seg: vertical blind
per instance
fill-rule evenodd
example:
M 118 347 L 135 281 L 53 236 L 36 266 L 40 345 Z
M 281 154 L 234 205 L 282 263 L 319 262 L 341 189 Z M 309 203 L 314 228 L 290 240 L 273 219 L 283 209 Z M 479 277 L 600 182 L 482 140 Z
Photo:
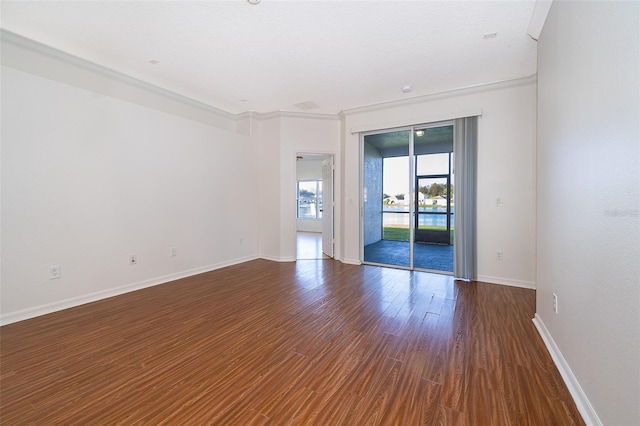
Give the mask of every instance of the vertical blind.
M 454 220 L 454 278 L 468 281 L 476 279 L 476 173 L 477 151 L 477 117 L 468 117 L 455 120 L 454 129 L 454 156 L 456 187 L 456 202 Z

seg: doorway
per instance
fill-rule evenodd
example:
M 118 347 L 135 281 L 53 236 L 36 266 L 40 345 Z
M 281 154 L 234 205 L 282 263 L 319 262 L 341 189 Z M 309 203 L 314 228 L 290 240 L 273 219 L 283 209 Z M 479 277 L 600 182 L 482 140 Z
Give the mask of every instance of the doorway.
M 334 252 L 334 158 L 333 154 L 303 153 L 296 153 L 296 260 L 311 259 L 322 259 L 333 258 Z
M 453 222 L 455 206 L 454 197 L 453 148 L 454 126 L 453 121 L 364 134 L 362 138 L 362 179 L 363 183 L 362 202 L 362 260 L 366 263 L 452 274 L 454 253 Z

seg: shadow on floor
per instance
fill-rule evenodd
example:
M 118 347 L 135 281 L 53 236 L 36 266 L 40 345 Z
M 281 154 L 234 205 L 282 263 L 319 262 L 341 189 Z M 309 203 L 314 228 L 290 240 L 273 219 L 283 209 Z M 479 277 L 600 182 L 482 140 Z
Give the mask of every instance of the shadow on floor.
M 403 241 L 381 240 L 364 247 L 364 260 L 367 262 L 399 266 L 409 266 L 409 242 Z M 453 245 L 441 245 L 418 243 L 414 243 L 414 267 L 439 271 L 453 272 Z

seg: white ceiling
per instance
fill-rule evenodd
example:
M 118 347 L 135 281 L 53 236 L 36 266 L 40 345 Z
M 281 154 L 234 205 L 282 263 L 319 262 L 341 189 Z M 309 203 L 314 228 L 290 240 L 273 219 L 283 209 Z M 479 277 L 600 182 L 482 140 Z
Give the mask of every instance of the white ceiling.
M 486 83 L 528 76 L 536 73 L 536 42 L 526 34 L 535 1 L 287 1 L 265 0 L 254 6 L 243 0 L 211 1 L 3 1 L 1 8 L 2 28 L 98 64 L 232 113 L 250 110 L 264 113 L 274 111 L 303 111 L 294 105 L 310 101 L 319 107 L 307 112 L 334 114 L 346 109 Z M 406 84 L 414 89 L 407 95 L 400 90 Z

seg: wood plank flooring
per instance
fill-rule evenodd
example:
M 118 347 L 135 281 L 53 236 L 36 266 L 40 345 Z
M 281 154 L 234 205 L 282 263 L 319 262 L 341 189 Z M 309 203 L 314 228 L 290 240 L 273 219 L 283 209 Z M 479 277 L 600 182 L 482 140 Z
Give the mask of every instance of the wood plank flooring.
M 350 425 L 584 425 L 561 378 L 532 323 L 535 300 L 535 291 L 481 283 L 456 282 L 447 276 L 376 267 L 347 265 L 331 260 L 284 263 L 257 260 L 2 327 L 0 331 L 0 420 L 5 425 L 93 424 Z
M 323 253 L 322 242 L 322 233 L 303 232 L 299 231 L 296 233 L 297 249 L 297 260 L 326 259 L 330 257 Z

